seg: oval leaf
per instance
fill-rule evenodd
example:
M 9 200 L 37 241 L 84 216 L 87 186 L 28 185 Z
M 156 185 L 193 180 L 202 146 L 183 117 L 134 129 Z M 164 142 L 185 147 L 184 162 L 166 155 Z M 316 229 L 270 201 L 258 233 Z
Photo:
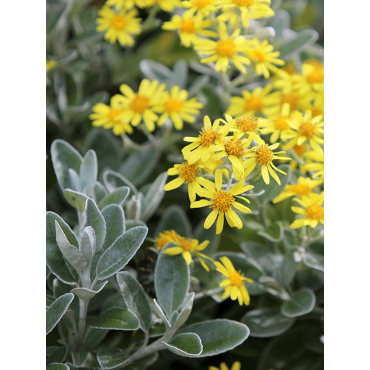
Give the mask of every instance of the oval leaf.
M 305 288 L 294 293 L 289 301 L 284 302 L 281 308 L 281 312 L 284 316 L 289 317 L 295 317 L 304 315 L 312 311 L 315 305 L 316 301 L 316 297 L 314 293 L 311 289 Z
M 91 263 L 96 250 L 96 244 L 95 233 L 92 227 L 90 226 L 89 226 L 83 230 L 81 234 L 80 245 L 80 251 L 89 264 Z
M 187 357 L 191 357 L 198 356 L 202 353 L 203 349 L 202 343 L 200 338 L 197 334 L 193 333 L 184 333 L 176 336 L 168 343 L 164 342 L 163 343 L 170 351 L 181 356 Z
M 72 293 L 79 297 L 80 299 L 85 300 L 89 300 L 95 296 L 95 295 L 101 291 L 108 282 L 109 281 L 105 281 L 97 284 L 93 290 L 92 289 L 82 288 L 75 288 L 71 290 L 71 294 Z
M 50 333 L 60 320 L 68 308 L 72 301 L 74 297 L 73 293 L 68 293 L 63 295 L 54 301 L 46 312 L 46 334 Z
M 135 315 L 129 311 L 121 309 L 114 308 L 106 311 L 102 313 L 99 317 L 94 319 L 90 325 L 93 328 L 101 329 L 122 330 L 137 330 L 139 327 L 139 321 Z
M 164 212 L 158 224 L 156 231 L 156 235 L 165 230 L 174 230 L 180 235 L 186 237 L 191 237 L 191 226 L 186 214 L 182 208 L 176 205 L 172 205 Z M 202 224 L 203 230 L 204 228 Z
M 81 164 L 79 175 L 81 188 L 84 194 L 91 196 L 97 177 L 97 159 L 95 151 L 90 149 L 85 155 Z
M 106 349 L 104 349 L 99 352 L 97 356 L 97 360 L 98 360 L 100 366 L 104 369 L 105 369 L 109 370 L 124 364 L 129 361 L 129 356 L 122 351 L 122 350 L 114 348 Z
M 70 370 L 70 367 L 65 364 L 57 363 L 52 363 L 48 365 L 47 364 L 46 370 Z
M 90 225 L 94 229 L 96 240 L 96 251 L 99 251 L 102 247 L 105 238 L 106 232 L 106 226 L 105 221 L 100 211 L 95 203 L 92 199 L 87 199 L 86 203 L 86 207 L 84 215 L 85 219 L 85 223 L 83 229 Z
M 98 204 L 98 209 L 102 209 L 106 206 L 112 204 L 117 204 L 122 207 L 122 205 L 128 196 L 130 192 L 130 188 L 126 186 L 118 188 L 109 194 L 107 194 Z

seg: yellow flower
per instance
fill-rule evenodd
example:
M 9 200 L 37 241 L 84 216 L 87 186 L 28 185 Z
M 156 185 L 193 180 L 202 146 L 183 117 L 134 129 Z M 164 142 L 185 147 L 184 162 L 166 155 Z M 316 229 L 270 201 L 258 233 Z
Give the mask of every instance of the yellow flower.
M 224 6 L 223 10 L 230 10 L 218 17 L 217 20 L 224 21 L 230 20 L 230 23 L 234 26 L 237 20 L 235 19 L 237 18 L 236 13 L 233 9 L 239 9 L 241 13 L 241 17 L 244 28 L 249 28 L 249 19 L 255 19 L 266 18 L 274 16 L 274 12 L 269 6 L 271 0 L 220 0 L 221 4 Z
M 201 13 L 194 15 L 195 9 L 191 9 L 180 15 L 174 15 L 170 22 L 163 22 L 162 29 L 171 31 L 178 30 L 181 41 L 185 47 L 189 47 L 193 44 L 196 43 L 200 35 L 212 37 L 217 37 L 217 33 L 205 29 L 211 26 L 211 20 L 204 20 Z
M 253 212 L 247 207 L 237 202 L 235 198 L 240 198 L 250 204 L 249 200 L 239 195 L 255 187 L 251 185 L 244 186 L 244 181 L 240 181 L 229 190 L 226 191 L 222 189 L 222 172 L 219 168 L 215 174 L 215 184 L 208 180 L 202 178 L 201 184 L 205 189 L 198 189 L 197 192 L 200 196 L 211 199 L 209 200 L 202 199 L 202 200 L 191 203 L 191 208 L 197 208 L 209 206 L 213 210 L 207 217 L 204 224 L 204 229 L 209 229 L 214 223 L 218 217 L 216 228 L 216 234 L 220 234 L 222 232 L 224 223 L 224 215 L 226 219 L 230 227 L 236 227 L 240 230 L 243 225 L 242 221 L 232 208 L 233 207 L 242 212 L 247 213 Z
M 269 146 L 265 143 L 257 145 L 259 146 L 248 150 L 248 152 L 244 157 L 251 157 L 246 161 L 242 163 L 245 169 L 244 177 L 247 177 L 253 170 L 257 164 L 261 166 L 261 173 L 264 181 L 267 185 L 270 183 L 269 172 L 279 185 L 281 185 L 280 179 L 275 172 L 274 169 L 285 175 L 287 174 L 279 169 L 272 163 L 273 159 L 285 159 L 290 160 L 290 158 L 277 156 L 280 154 L 285 153 L 285 151 L 275 152 L 274 154 L 273 150 L 279 147 L 280 143 L 276 143 Z
M 317 194 L 313 193 L 311 196 L 304 199 L 292 198 L 297 202 L 303 207 L 291 207 L 292 211 L 298 214 L 303 216 L 303 218 L 297 219 L 289 226 L 293 229 L 299 228 L 305 225 L 309 225 L 311 228 L 315 228 L 320 221 L 324 225 L 324 208 L 323 204 L 324 200 L 324 192 L 321 192 L 321 194 Z
M 170 242 L 176 242 L 177 239 L 181 237 L 173 230 L 166 230 L 162 232 L 161 232 L 158 237 L 155 238 L 155 245 L 159 251 L 160 250 L 163 249 L 164 246 Z
M 247 116 L 253 115 L 257 112 L 262 112 L 264 115 L 266 108 L 270 107 L 279 103 L 279 92 L 270 93 L 272 89 L 272 85 L 270 84 L 263 88 L 259 87 L 255 89 L 251 92 L 247 91 L 242 91 L 242 97 L 232 97 L 230 106 L 228 108 L 226 113 L 234 117 Z
M 149 6 L 154 6 L 152 5 L 158 4 L 161 9 L 162 10 L 166 12 L 172 13 L 176 7 L 180 7 L 181 1 L 182 0 L 149 0 Z
M 244 277 L 241 271 L 236 271 L 232 263 L 228 257 L 224 256 L 225 257 L 220 257 L 221 263 L 215 260 L 216 270 L 222 273 L 227 279 L 220 283 L 220 287 L 225 287 L 225 291 L 223 297 L 225 299 L 230 296 L 231 299 L 234 300 L 238 299 L 238 301 L 241 306 L 244 304 L 249 306 L 250 298 L 248 292 L 244 284 L 244 281 L 251 283 L 254 283 L 251 279 Z
M 104 38 L 113 44 L 117 39 L 121 46 L 131 46 L 135 43 L 132 35 L 138 35 L 141 31 L 140 18 L 135 18 L 138 13 L 137 9 L 127 10 L 123 8 L 117 13 L 105 4 L 98 12 L 99 16 L 96 20 L 97 25 L 97 32 L 105 32 Z
M 264 142 L 259 135 L 259 133 L 262 133 L 263 129 L 266 124 L 263 120 L 257 117 L 253 116 L 246 117 L 242 116 L 234 120 L 233 125 L 230 131 L 235 131 L 240 133 L 248 137 L 247 146 L 249 146 L 253 140 L 258 143 L 262 143 Z
M 215 120 L 212 126 L 209 116 L 204 116 L 204 127 L 200 133 L 199 137 L 186 137 L 182 140 L 192 143 L 182 149 L 185 158 L 190 165 L 200 160 L 203 162 L 207 162 L 211 155 L 210 149 L 212 149 L 214 145 L 220 143 L 223 137 L 225 137 L 228 133 L 230 128 L 229 125 L 219 127 L 220 119 Z
M 220 0 L 189 0 L 185 1 L 182 1 L 180 5 L 186 8 L 192 9 L 206 17 L 210 15 L 210 13 L 216 13 L 219 1 Z
M 293 75 L 291 78 L 294 85 L 294 89 L 298 90 L 298 94 L 305 95 L 313 91 L 319 91 L 323 87 L 324 83 L 324 65 L 321 63 L 314 63 L 304 63 L 302 66 L 302 73 Z
M 227 366 L 223 361 L 220 365 L 220 368 L 215 368 L 217 367 L 211 366 L 209 368 L 209 370 L 229 370 Z M 232 366 L 231 370 L 240 370 L 241 366 L 241 363 L 239 362 L 234 362 Z
M 313 189 L 323 182 L 322 181 L 314 180 L 308 178 L 302 177 L 298 177 L 298 183 L 296 184 L 287 185 L 284 190 L 280 195 L 273 199 L 273 203 L 275 204 L 284 200 L 292 196 L 299 196 L 303 199 L 305 199 L 313 194 Z
M 106 129 L 112 129 L 115 135 L 121 135 L 126 132 L 130 134 L 133 132 L 133 128 L 128 123 L 123 120 L 123 112 L 124 112 L 122 96 L 118 94 L 111 98 L 110 102 L 110 106 L 105 104 L 101 103 L 96 104 L 92 109 L 93 113 L 88 117 L 93 121 L 92 124 L 94 126 L 102 126 Z
M 296 111 L 292 113 L 293 120 L 291 122 L 291 126 L 293 130 L 289 132 L 283 132 L 281 136 L 283 141 L 290 140 L 288 143 L 284 145 L 283 149 L 287 150 L 291 148 L 295 145 L 300 145 L 308 141 L 311 148 L 318 153 L 322 155 L 323 151 L 319 144 L 324 144 L 323 133 L 324 135 L 323 125 L 324 127 L 323 116 L 317 116 L 312 119 L 312 111 L 308 110 L 303 115 L 302 112 Z
M 55 64 L 56 66 L 56 61 L 54 60 L 49 60 L 51 61 L 46 60 L 46 71 L 48 71 L 53 68 L 54 68 Z
M 250 60 L 246 56 L 246 50 L 248 47 L 248 42 L 243 36 L 239 36 L 241 31 L 240 29 L 236 29 L 229 37 L 225 23 L 221 22 L 219 24 L 219 41 L 214 41 L 207 39 L 198 39 L 194 47 L 195 50 L 200 54 L 208 55 L 206 58 L 201 59 L 201 63 L 207 63 L 216 62 L 214 70 L 226 72 L 230 62 L 232 62 L 243 74 L 247 73 L 245 66 L 250 64 Z
M 270 71 L 275 72 L 279 69 L 272 64 L 275 64 L 281 66 L 286 63 L 282 60 L 276 58 L 280 55 L 280 51 L 273 51 L 273 46 L 269 44 L 267 40 L 263 40 L 261 43 L 256 37 L 250 43 L 250 48 L 247 53 L 250 59 L 255 63 L 255 67 L 257 75 L 263 75 L 267 80 L 270 76 Z
M 107 0 L 105 4 L 111 7 L 114 6 L 119 10 L 123 9 L 121 8 L 132 9 L 135 5 L 141 8 L 143 8 L 149 6 L 150 2 L 150 0 Z
M 147 129 L 151 132 L 155 130 L 155 122 L 159 118 L 154 112 L 158 111 L 156 107 L 163 102 L 164 94 L 165 84 L 159 85 L 159 81 L 156 80 L 152 81 L 145 79 L 140 84 L 138 93 L 135 93 L 128 85 L 124 84 L 120 86 L 120 90 L 124 96 L 123 100 L 125 106 L 125 110 L 123 114 L 123 118 L 128 121 L 134 126 L 139 125 L 143 120 Z
M 267 122 L 265 128 L 261 130 L 261 134 L 266 134 L 273 133 L 270 137 L 270 141 L 272 144 L 276 142 L 283 133 L 287 133 L 291 135 L 293 132 L 291 128 L 291 123 L 292 118 L 290 114 L 290 105 L 286 102 L 281 108 L 280 114 L 267 117 Z
M 177 86 L 172 86 L 170 93 L 164 91 L 164 96 L 163 101 L 161 105 L 157 107 L 157 112 L 162 114 L 157 122 L 158 126 L 162 126 L 167 118 L 171 119 L 174 125 L 177 130 L 181 130 L 183 127 L 183 121 L 194 123 L 195 119 L 194 115 L 198 115 L 200 111 L 199 109 L 203 108 L 203 104 L 199 102 L 196 97 L 187 100 L 188 96 L 188 92 L 186 90 L 182 90 Z
M 303 166 L 305 170 L 309 171 L 313 171 L 317 172 L 312 176 L 314 178 L 321 177 L 322 181 L 324 178 L 324 154 L 318 153 L 314 151 L 310 151 L 305 153 L 304 156 L 314 161 L 313 163 L 308 163 Z
M 198 177 L 198 168 L 203 168 L 204 166 L 195 161 L 193 164 L 189 165 L 187 161 L 186 161 L 181 164 L 175 164 L 173 168 L 171 168 L 167 171 L 168 175 L 178 175 L 178 178 L 171 181 L 164 186 L 164 190 L 167 191 L 173 190 L 179 187 L 184 183 L 188 183 L 188 190 L 189 198 L 191 202 L 195 201 L 196 197 L 196 190 L 201 187 L 198 184 L 200 177 Z

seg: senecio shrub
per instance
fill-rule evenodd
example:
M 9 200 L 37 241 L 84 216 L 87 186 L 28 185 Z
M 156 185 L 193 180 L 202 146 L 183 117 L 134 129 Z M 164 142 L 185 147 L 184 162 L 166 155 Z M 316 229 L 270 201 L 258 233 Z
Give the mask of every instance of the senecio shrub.
M 47 370 L 103 369 L 323 370 L 323 319 L 324 127 L 323 117 L 324 77 L 323 50 L 315 26 L 322 32 L 322 2 L 266 0 L 47 0 L 47 158 L 46 279 Z

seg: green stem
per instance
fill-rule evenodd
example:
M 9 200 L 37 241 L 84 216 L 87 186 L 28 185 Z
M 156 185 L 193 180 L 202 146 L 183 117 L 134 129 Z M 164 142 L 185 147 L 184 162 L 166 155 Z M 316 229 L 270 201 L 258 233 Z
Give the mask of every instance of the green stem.
M 82 344 L 84 335 L 86 324 L 86 320 L 87 310 L 89 302 L 89 300 L 85 301 L 81 299 L 79 299 L 80 306 L 79 313 L 78 335 L 78 339 L 79 339 L 81 346 Z

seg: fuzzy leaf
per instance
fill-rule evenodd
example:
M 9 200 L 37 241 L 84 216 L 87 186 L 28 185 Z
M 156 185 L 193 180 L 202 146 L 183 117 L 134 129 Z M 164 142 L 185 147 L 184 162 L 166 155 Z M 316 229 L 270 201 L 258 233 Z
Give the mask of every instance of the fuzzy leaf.
M 89 300 L 95 296 L 95 295 L 101 291 L 108 282 L 109 281 L 105 281 L 97 284 L 94 288 L 95 289 L 90 289 L 79 287 L 80 288 L 75 288 L 71 290 L 71 293 L 73 293 L 81 299 L 84 300 Z
M 81 164 L 79 176 L 80 180 L 81 188 L 86 195 L 91 196 L 95 183 L 97 179 L 97 160 L 96 153 L 90 149 L 85 155 Z
M 114 348 L 108 348 L 100 351 L 97 356 L 97 361 L 98 359 L 99 365 L 104 369 L 108 369 L 106 370 L 112 369 L 124 364 L 129 361 L 129 356 L 122 351 L 122 350 Z
M 202 353 L 203 349 L 202 343 L 200 338 L 197 334 L 191 333 L 184 333 L 175 336 L 169 343 L 163 342 L 170 351 L 181 356 L 188 357 L 197 357 Z
M 106 226 L 105 221 L 95 202 L 91 199 L 87 199 L 86 203 L 86 207 L 84 215 L 85 219 L 85 223 L 83 229 L 90 225 L 94 229 L 96 240 L 96 252 L 98 252 L 102 247 L 105 238 L 106 232 Z
M 68 308 L 72 301 L 74 297 L 75 296 L 71 293 L 67 293 L 60 297 L 55 300 L 47 310 L 46 313 L 46 334 L 50 333 L 60 320 Z
M 116 204 L 120 206 L 122 206 L 124 202 L 128 196 L 130 192 L 130 188 L 126 186 L 124 186 L 114 190 L 114 191 L 108 194 L 98 203 L 98 207 L 101 211 L 105 206 L 112 204 Z
M 191 226 L 186 214 L 182 208 L 176 205 L 173 205 L 166 209 L 166 210 L 163 214 L 160 220 L 156 229 L 156 235 L 165 230 L 174 230 L 180 235 L 186 237 L 192 237 Z M 203 224 L 202 227 L 204 229 Z
M 77 367 L 81 367 L 86 361 L 88 356 L 88 352 L 84 351 L 85 352 L 71 352 L 72 356 L 73 364 Z
M 85 194 L 69 189 L 65 189 L 63 192 L 65 198 L 71 206 L 77 209 L 82 212 L 85 210 L 86 201 L 88 198 Z
M 125 186 L 127 186 L 132 190 L 132 194 L 130 194 L 130 196 L 133 194 L 137 194 L 138 192 L 137 188 L 125 177 L 121 174 L 117 172 L 109 170 L 107 170 L 106 172 L 105 170 L 103 177 L 104 183 L 107 188 L 109 192 L 112 192 L 118 188 Z
M 122 330 L 137 330 L 139 327 L 139 321 L 135 315 L 129 311 L 126 310 L 113 308 L 106 311 L 99 315 L 99 317 L 95 318 L 92 322 L 90 326 L 93 328 L 101 329 Z
M 284 43 L 281 47 L 276 50 L 281 52 L 279 58 L 285 58 L 291 55 L 291 54 L 300 52 L 307 44 L 313 44 L 317 40 L 319 36 L 316 30 L 311 29 L 307 29 L 298 33 L 296 38 L 290 41 Z
M 52 363 L 47 365 L 46 370 L 70 370 L 70 367 L 68 365 L 60 363 Z
M 95 255 L 96 249 L 96 241 L 94 229 L 90 226 L 89 226 L 84 229 L 83 230 L 81 234 L 80 245 L 80 251 L 86 260 L 90 264 L 92 261 L 93 256 Z
M 316 297 L 314 293 L 311 289 L 304 288 L 296 292 L 295 291 L 290 300 L 283 303 L 281 307 L 281 313 L 285 316 L 290 318 L 304 315 L 312 311 L 315 305 L 316 301 Z

